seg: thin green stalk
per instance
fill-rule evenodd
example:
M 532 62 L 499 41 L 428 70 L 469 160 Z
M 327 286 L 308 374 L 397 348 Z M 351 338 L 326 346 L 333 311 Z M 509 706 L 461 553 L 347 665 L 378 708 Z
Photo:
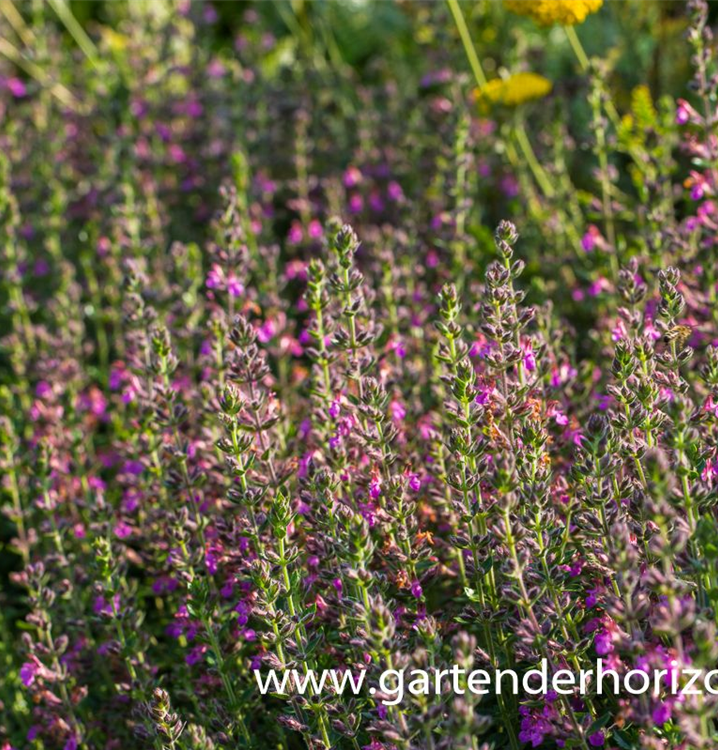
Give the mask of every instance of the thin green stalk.
M 555 195 L 555 190 L 548 177 L 545 171 L 539 162 L 532 147 L 523 123 L 521 120 L 517 120 L 514 129 L 514 133 L 519 146 L 533 175 L 545 196 L 552 199 Z
M 580 67 L 583 72 L 587 72 L 590 66 L 590 62 L 583 46 L 573 25 L 566 25 L 563 28 L 569 42 L 577 58 Z M 606 111 L 614 126 L 618 125 L 620 121 L 620 117 L 616 108 L 612 101 L 608 100 L 606 104 Z
M 96 47 L 73 14 L 66 0 L 47 0 L 53 9 L 79 47 L 88 59 L 94 68 L 99 71 L 98 58 L 98 52 Z
M 475 79 L 479 87 L 485 87 L 488 82 L 476 52 L 462 11 L 458 0 L 446 0 L 453 17 Z

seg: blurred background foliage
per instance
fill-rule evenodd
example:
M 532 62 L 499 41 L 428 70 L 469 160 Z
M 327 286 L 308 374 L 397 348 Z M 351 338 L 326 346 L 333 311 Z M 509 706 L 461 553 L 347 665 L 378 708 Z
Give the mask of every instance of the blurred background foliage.
M 348 66 L 361 80 L 370 80 L 389 65 L 393 70 L 421 68 L 426 59 L 426 51 L 449 36 L 456 41 L 453 29 L 436 25 L 437 16 L 446 15 L 445 3 L 410 0 L 234 0 L 214 3 L 192 2 L 193 9 L 212 17 L 200 42 L 230 55 L 237 35 L 247 26 L 248 10 L 255 11 L 260 26 L 276 38 L 265 59 L 266 70 L 276 72 L 300 58 L 311 59 L 318 65 Z M 687 80 L 686 60 L 681 45 L 674 44 L 685 29 L 684 3 L 676 1 L 615 0 L 606 4 L 602 12 L 588 18 L 581 33 L 588 55 L 598 55 L 613 63 L 615 76 L 621 80 L 626 97 L 634 86 L 647 80 L 656 93 L 672 92 Z M 522 57 L 540 62 L 546 75 L 553 78 L 573 68 L 573 59 L 559 27 L 547 32 L 529 21 L 506 13 L 500 0 L 480 0 L 462 3 L 488 75 Z M 122 33 L 123 24 L 142 16 L 160 16 L 178 11 L 187 13 L 188 4 L 154 0 L 24 0 L 0 0 L 0 8 L 6 22 L 14 16 L 22 16 L 29 27 L 41 28 L 49 21 L 65 32 L 68 51 L 78 44 L 78 30 L 94 38 Z M 42 39 L 34 40 L 39 47 L 29 46 L 23 50 L 31 59 L 41 53 Z M 11 24 L 2 33 L 10 39 L 19 30 Z M 718 6 L 713 5 L 712 14 L 718 14 Z M 114 36 L 117 47 L 122 41 Z

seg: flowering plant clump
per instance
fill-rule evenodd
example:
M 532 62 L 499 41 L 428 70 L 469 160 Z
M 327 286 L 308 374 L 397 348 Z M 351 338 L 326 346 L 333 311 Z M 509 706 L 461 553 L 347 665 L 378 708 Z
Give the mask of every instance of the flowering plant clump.
M 710 750 L 718 746 L 718 180 L 718 78 L 709 6 L 692 0 L 679 25 L 673 5 L 657 2 L 634 23 L 634 5 L 608 4 L 594 20 L 612 46 L 606 61 L 586 56 L 575 33 L 549 43 L 534 26 L 526 34 L 507 13 L 450 2 L 421 4 L 265 3 L 88 3 L 87 15 L 66 3 L 0 4 L 0 667 L 0 750 L 234 749 L 389 750 L 555 750 Z M 601 2 L 506 3 L 545 22 L 578 23 Z M 523 689 L 477 689 L 473 676 L 511 673 Z M 683 63 L 665 67 L 635 53 L 638 33 L 661 54 Z M 527 690 L 540 664 L 554 688 Z M 600 689 L 595 672 L 599 659 L 618 687 Z M 483 66 L 493 71 L 541 69 L 487 82 Z M 412 674 L 446 676 L 432 685 Z M 567 673 L 587 676 L 565 688 Z

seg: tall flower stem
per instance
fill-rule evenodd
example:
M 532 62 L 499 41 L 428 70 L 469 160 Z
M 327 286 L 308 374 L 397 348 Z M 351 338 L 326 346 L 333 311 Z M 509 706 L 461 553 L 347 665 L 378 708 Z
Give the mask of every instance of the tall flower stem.
M 567 25 L 563 27 L 567 38 L 576 56 L 580 66 L 583 71 L 587 71 L 589 67 L 589 59 L 586 53 L 575 29 L 573 25 Z
M 565 25 L 564 31 L 578 61 L 580 67 L 583 72 L 588 72 L 590 65 L 590 61 L 587 54 L 573 25 Z M 612 101 L 608 100 L 606 104 L 606 113 L 614 126 L 618 125 L 620 121 L 620 117 L 616 108 Z
M 458 0 L 446 0 L 452 14 L 476 82 L 479 87 L 484 87 L 488 82 L 480 62 L 471 38 L 469 30 Z
M 536 156 L 527 134 L 522 120 L 517 119 L 514 125 L 514 133 L 516 140 L 533 175 L 545 196 L 551 198 L 555 196 L 555 191 L 545 171 L 539 162 Z

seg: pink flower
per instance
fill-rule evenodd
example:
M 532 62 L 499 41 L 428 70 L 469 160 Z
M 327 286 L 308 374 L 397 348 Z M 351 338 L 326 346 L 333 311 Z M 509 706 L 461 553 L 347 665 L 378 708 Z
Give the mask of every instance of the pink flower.
M 207 287 L 211 289 L 216 289 L 220 291 L 228 291 L 231 296 L 236 297 L 241 296 L 244 292 L 244 286 L 232 271 L 228 275 L 219 264 L 213 264 L 208 274 L 206 282 Z
M 227 290 L 231 297 L 237 297 L 241 296 L 244 292 L 244 288 L 243 284 L 238 280 L 234 274 L 230 274 L 227 281 Z
M 697 201 L 702 199 L 705 195 L 714 193 L 707 177 L 702 173 L 692 169 L 689 176 L 684 182 L 684 186 L 690 190 L 690 196 L 692 200 Z
M 122 520 L 115 525 L 114 530 L 115 535 L 120 539 L 124 539 L 128 537 L 132 534 L 132 528 Z
M 597 226 L 592 224 L 588 226 L 588 228 L 581 240 L 581 245 L 584 252 L 588 253 L 592 252 L 602 237 L 600 232 Z
M 604 277 L 600 277 L 589 286 L 588 292 L 590 296 L 595 297 L 601 293 L 605 291 L 609 291 L 611 289 L 611 285 L 609 281 Z
M 550 383 L 553 388 L 558 388 L 563 384 L 574 378 L 577 374 L 576 369 L 567 363 L 563 363 L 559 367 L 554 366 L 551 373 Z
M 345 187 L 350 188 L 354 187 L 359 184 L 362 180 L 362 173 L 358 168 L 354 166 L 349 166 L 346 170 L 344 174 L 343 180 Z
M 617 324 L 616 324 L 612 330 L 611 337 L 614 342 L 616 342 L 627 338 L 627 331 L 624 324 L 623 320 L 618 320 Z
M 301 243 L 303 239 L 303 230 L 300 222 L 295 220 L 291 225 L 287 237 L 288 242 L 295 245 Z
M 349 208 L 350 212 L 355 214 L 361 212 L 363 208 L 364 204 L 363 197 L 359 194 L 355 193 L 350 197 L 349 202 Z
M 387 187 L 387 193 L 390 200 L 395 201 L 400 201 L 404 199 L 404 194 L 401 185 L 395 181 L 390 181 Z
M 698 113 L 685 99 L 679 98 L 677 101 L 676 120 L 675 120 L 678 125 L 684 125 L 689 122 L 698 123 L 701 121 L 700 115 Z
M 713 483 L 714 480 L 718 479 L 718 460 L 711 461 L 707 461 L 705 466 L 701 474 L 702 480 L 707 483 Z
M 271 319 L 267 319 L 260 327 L 257 332 L 257 338 L 262 343 L 268 343 L 274 336 L 276 332 L 276 323 Z
M 389 410 L 392 418 L 395 422 L 399 422 L 403 421 L 406 416 L 406 408 L 399 400 L 395 400 L 390 403 Z
M 24 98 L 27 94 L 27 90 L 26 86 L 22 80 L 15 77 L 13 77 L 6 80 L 5 85 L 8 91 L 16 98 Z
M 320 239 L 323 235 L 323 229 L 321 224 L 318 220 L 314 219 L 310 221 L 307 231 L 310 238 L 315 239 Z
M 207 72 L 210 78 L 220 78 L 224 76 L 226 72 L 226 68 L 221 62 L 221 61 L 215 58 L 211 61 L 207 67 Z
M 406 347 L 404 343 L 400 340 L 395 340 L 391 342 L 390 347 L 396 354 L 399 359 L 404 359 L 406 356 Z

